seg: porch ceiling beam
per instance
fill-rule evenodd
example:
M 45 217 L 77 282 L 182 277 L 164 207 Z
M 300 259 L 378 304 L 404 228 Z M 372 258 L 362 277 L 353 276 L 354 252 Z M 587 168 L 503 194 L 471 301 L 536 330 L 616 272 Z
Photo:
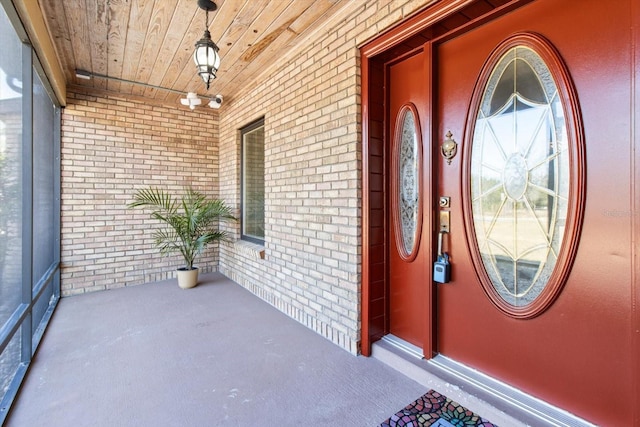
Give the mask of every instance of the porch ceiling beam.
M 54 47 L 49 35 L 42 13 L 36 1 L 22 0 L 14 0 L 13 3 L 27 32 L 30 44 L 33 46 L 42 65 L 47 75 L 52 88 L 59 102 L 62 106 L 66 106 L 66 81 Z

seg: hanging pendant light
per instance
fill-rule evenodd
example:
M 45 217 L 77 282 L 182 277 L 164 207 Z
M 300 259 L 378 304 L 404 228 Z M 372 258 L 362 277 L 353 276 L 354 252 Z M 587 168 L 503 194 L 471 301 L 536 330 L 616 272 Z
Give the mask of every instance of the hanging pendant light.
M 209 25 L 208 16 L 209 11 L 214 11 L 217 7 L 213 1 L 207 0 L 198 0 L 198 6 L 205 11 L 205 29 L 203 37 L 195 44 L 194 60 L 198 69 L 198 73 L 203 80 L 208 90 L 212 81 L 216 78 L 216 74 L 219 68 L 220 64 L 219 48 L 212 40 L 208 29 Z

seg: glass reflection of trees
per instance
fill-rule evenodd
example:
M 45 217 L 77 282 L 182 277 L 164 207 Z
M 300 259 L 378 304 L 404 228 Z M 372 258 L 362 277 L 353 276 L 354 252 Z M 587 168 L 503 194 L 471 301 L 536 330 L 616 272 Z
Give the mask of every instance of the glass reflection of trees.
M 548 281 L 557 260 L 567 212 L 569 166 L 564 117 L 556 85 L 544 61 L 532 50 L 526 47 L 515 47 L 508 51 L 497 64 L 489 79 L 476 120 L 471 159 L 471 191 L 474 225 L 483 263 L 496 291 L 507 303 L 517 307 L 527 305 L 540 295 Z

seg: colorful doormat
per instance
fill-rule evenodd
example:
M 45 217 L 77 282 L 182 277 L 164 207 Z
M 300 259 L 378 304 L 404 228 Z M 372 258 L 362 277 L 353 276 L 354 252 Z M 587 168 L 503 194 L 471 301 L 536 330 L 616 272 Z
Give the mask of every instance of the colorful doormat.
M 426 426 L 441 427 L 465 427 L 469 426 L 492 427 L 497 427 L 497 426 L 446 397 L 433 390 L 431 390 L 409 405 L 392 416 L 380 425 L 380 427 L 422 427 Z

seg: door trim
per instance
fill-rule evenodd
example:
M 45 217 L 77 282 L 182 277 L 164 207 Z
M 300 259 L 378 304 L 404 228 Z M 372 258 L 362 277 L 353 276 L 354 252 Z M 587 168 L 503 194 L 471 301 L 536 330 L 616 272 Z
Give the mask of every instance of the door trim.
M 527 424 L 535 424 L 544 423 L 552 426 L 573 427 L 594 427 L 591 423 L 551 404 L 537 398 L 454 360 L 442 355 L 438 355 L 427 362 L 430 368 L 444 378 L 453 376 L 454 380 L 449 382 L 457 385 L 461 388 L 469 390 L 479 390 L 473 394 L 490 403 L 508 413 L 517 411 L 527 416 Z M 518 417 L 518 421 L 525 421 L 524 416 Z

